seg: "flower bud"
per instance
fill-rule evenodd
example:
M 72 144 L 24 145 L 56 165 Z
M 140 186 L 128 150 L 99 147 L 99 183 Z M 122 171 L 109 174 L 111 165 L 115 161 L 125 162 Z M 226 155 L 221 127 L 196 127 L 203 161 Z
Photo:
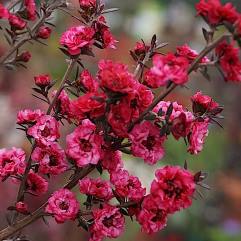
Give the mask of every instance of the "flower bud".
M 16 211 L 20 213 L 24 213 L 22 214 L 27 213 L 28 213 L 28 207 L 26 203 L 22 202 L 17 202 L 15 208 L 16 206 Z
M 39 38 L 44 39 L 48 39 L 50 36 L 52 31 L 49 27 L 43 26 L 41 26 L 38 31 L 36 36 Z
M 34 77 L 35 83 L 37 86 L 41 87 L 45 87 L 49 85 L 51 80 L 49 75 L 47 74 L 45 75 L 39 75 Z
M 32 57 L 30 52 L 29 51 L 25 51 L 23 52 L 19 55 L 17 56 L 16 60 L 19 61 L 24 62 L 28 62 L 31 58 Z

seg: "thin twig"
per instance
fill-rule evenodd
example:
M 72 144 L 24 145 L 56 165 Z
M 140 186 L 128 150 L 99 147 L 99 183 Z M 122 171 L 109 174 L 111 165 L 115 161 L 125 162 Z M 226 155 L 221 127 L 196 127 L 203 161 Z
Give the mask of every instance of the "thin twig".
M 71 59 L 69 63 L 68 67 L 61 82 L 60 86 L 56 94 L 55 95 L 53 100 L 49 106 L 48 111 L 47 109 L 47 114 L 48 116 L 51 112 L 56 103 L 57 100 L 62 91 L 65 84 L 74 67 L 74 66 L 78 59 L 77 58 L 75 59 Z

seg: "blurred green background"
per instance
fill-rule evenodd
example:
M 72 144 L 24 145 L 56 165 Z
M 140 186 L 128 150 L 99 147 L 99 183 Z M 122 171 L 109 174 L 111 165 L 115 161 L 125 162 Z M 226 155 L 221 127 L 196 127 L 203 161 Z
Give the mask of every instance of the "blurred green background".
M 203 198 L 197 196 L 192 207 L 173 216 L 169 220 L 166 229 L 152 236 L 147 236 L 141 233 L 138 225 L 134 222 L 128 221 L 125 234 L 117 240 L 122 241 L 227 241 L 241 241 L 241 110 L 240 106 L 241 94 L 240 84 L 225 83 L 221 76 L 215 70 L 209 69 L 213 80 L 209 82 L 197 73 L 193 73 L 187 89 L 180 89 L 170 96 L 169 100 L 176 100 L 190 108 L 190 96 L 197 90 L 202 90 L 206 94 L 213 96 L 216 101 L 225 106 L 223 128 L 212 126 L 203 152 L 196 156 L 187 155 L 185 143 L 181 141 L 178 142 L 170 138 L 166 144 L 166 158 L 156 165 L 175 164 L 183 165 L 186 159 L 190 169 L 196 171 L 203 170 L 209 174 L 206 181 L 212 189 L 210 191 L 200 190 L 203 194 Z M 116 50 L 96 51 L 96 58 L 85 58 L 86 65 L 94 74 L 99 59 L 106 58 L 121 61 L 129 65 L 130 69 L 134 69 L 134 64 L 130 58 L 129 51 L 134 45 L 137 40 L 143 39 L 147 42 L 151 39 L 152 35 L 156 33 L 160 41 L 169 42 L 169 45 L 162 51 L 166 52 L 174 50 L 176 46 L 186 43 L 198 51 L 202 49 L 205 43 L 202 36 L 202 27 L 208 27 L 201 19 L 196 17 L 194 5 L 199 1 L 186 0 L 108 0 L 106 6 L 121 8 L 118 12 L 107 15 L 108 22 L 119 42 Z M 56 80 L 61 79 L 66 68 L 66 64 L 63 54 L 58 50 L 60 34 L 68 27 L 78 23 L 59 11 L 51 20 L 58 26 L 47 43 L 47 47 L 36 44 L 23 47 L 31 50 L 33 57 L 29 64 L 27 70 L 21 69 L 13 73 L 1 70 L 0 75 L 0 147 L 6 147 L 14 146 L 22 147 L 28 152 L 29 147 L 22 133 L 16 130 L 15 121 L 16 112 L 21 108 L 47 108 L 31 96 L 31 87 L 33 83 L 33 76 L 42 73 L 49 73 Z M 47 227 L 40 221 L 28 228 L 26 233 L 31 233 L 29 240 L 46 240 L 55 241 L 78 240 L 87 240 L 87 235 L 72 224 L 57 225 L 50 219 L 51 226 Z M 144 165 L 143 161 L 125 156 L 125 164 L 132 174 L 139 176 L 147 188 L 153 178 L 155 168 Z M 9 189 L 9 185 L 3 184 L 0 190 L 0 200 L 3 204 L 0 210 L 0 217 L 4 214 L 6 208 L 15 197 L 14 191 L 16 187 Z M 241 0 L 231 1 L 241 12 Z M 7 46 L 2 39 L 0 46 L 0 51 L 4 51 Z M 73 11 L 77 5 L 77 1 L 69 1 Z M 36 199 L 36 203 L 30 203 L 34 207 L 43 200 Z M 65 180 L 57 179 L 58 186 Z M 6 224 L 5 220 L 0 220 L 2 227 Z M 70 132 L 64 128 L 63 133 Z M 6 204 L 6 194 L 9 197 Z M 217 35 L 225 30 L 221 29 Z

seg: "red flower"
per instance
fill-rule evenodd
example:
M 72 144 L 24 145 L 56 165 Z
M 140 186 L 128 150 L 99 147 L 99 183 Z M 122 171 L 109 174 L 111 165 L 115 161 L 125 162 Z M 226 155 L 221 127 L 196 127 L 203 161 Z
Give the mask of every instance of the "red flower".
M 88 70 L 83 70 L 80 76 L 79 81 L 85 88 L 88 92 L 97 92 L 99 85 L 99 84 L 96 79 L 93 78 Z
M 111 48 L 115 49 L 116 48 L 115 45 L 118 41 L 116 40 L 110 31 L 110 29 L 106 22 L 105 17 L 102 15 L 95 21 L 93 25 L 96 33 L 96 40 L 100 43 L 102 44 L 102 48 Z
M 181 114 L 174 119 L 173 119 L 171 127 L 171 132 L 175 139 L 177 140 L 181 137 L 186 137 L 190 132 L 192 122 L 192 118 L 189 118 L 188 114 L 187 116 L 187 112 L 182 112 Z
M 160 136 L 160 132 L 159 128 L 150 122 L 149 121 L 145 121 L 140 124 L 135 125 L 135 126 L 129 135 L 129 138 L 132 142 L 131 148 L 132 152 L 133 155 L 137 157 L 143 158 L 145 162 L 151 165 L 155 164 L 158 160 L 162 159 L 164 155 L 164 151 L 163 144 L 166 138 Z
M 193 96 L 191 98 L 193 105 L 193 109 L 194 113 L 198 113 L 200 115 L 211 112 L 216 115 L 222 111 L 222 109 L 217 102 L 213 101 L 213 100 L 210 96 L 204 95 L 203 95 L 201 91 L 199 91 Z
M 166 167 L 159 169 L 155 172 L 156 179 L 152 181 L 151 188 L 151 194 L 155 197 L 160 198 L 160 203 L 165 207 L 168 212 L 173 213 L 181 209 L 181 208 L 185 208 L 189 207 L 192 203 L 192 198 L 195 190 L 195 186 L 194 177 L 190 172 L 181 168 L 177 166 L 166 166 Z
M 56 141 L 60 136 L 59 131 L 59 124 L 54 117 L 46 115 L 43 116 L 42 116 L 37 120 L 36 124 L 29 128 L 27 132 L 27 134 L 35 138 L 36 141 L 40 144 L 47 145 L 49 141 L 50 142 Z
M 153 88 L 157 88 L 161 86 L 165 86 L 170 80 L 176 84 L 181 84 L 179 85 L 185 84 L 188 80 L 188 75 L 187 71 L 189 63 L 187 59 L 183 57 L 176 57 L 174 54 L 170 53 L 165 56 L 158 54 L 156 54 L 153 58 L 153 66 L 150 70 L 146 72 L 145 81 L 145 83 L 149 86 Z
M 75 99 L 72 103 L 72 111 L 75 115 L 77 119 L 81 119 L 86 118 L 87 115 L 90 115 L 92 119 L 93 118 L 99 117 L 103 115 L 105 111 L 106 101 L 106 96 L 104 93 L 100 93 L 94 92 L 96 93 L 88 93 L 81 96 L 76 100 Z
M 146 190 L 146 189 L 142 187 L 142 185 L 140 181 L 137 177 L 130 175 L 129 175 L 128 171 L 123 169 L 119 169 L 118 171 L 112 172 L 110 178 L 111 182 L 115 187 L 115 195 L 122 198 L 123 200 L 127 198 L 128 200 L 133 201 L 139 201 L 144 197 Z
M 109 182 L 101 179 L 102 178 L 92 179 L 87 177 L 79 181 L 79 188 L 81 193 L 88 195 L 90 195 L 96 198 L 104 201 L 108 201 L 109 200 L 113 197 L 112 190 L 111 186 Z
M 226 42 L 222 42 L 216 49 L 216 53 L 219 58 L 219 63 L 224 75 L 226 81 L 228 81 L 241 82 L 241 62 L 239 58 L 239 49 L 234 47 L 234 45 L 233 44 L 229 44 Z
M 167 213 L 166 209 L 162 206 L 162 202 L 157 198 L 156 198 L 151 195 L 149 195 L 144 198 L 141 208 L 137 216 L 137 221 L 140 223 L 142 231 L 148 234 L 151 234 L 157 232 L 161 230 L 166 226 L 167 218 Z
M 44 75 L 39 75 L 34 77 L 35 83 L 37 85 L 40 87 L 45 87 L 49 85 L 51 81 L 51 79 L 50 75 L 46 74 Z
M 110 173 L 111 173 L 123 167 L 122 154 L 122 152 L 120 151 L 115 151 L 107 147 L 102 146 L 101 159 L 101 164 L 104 169 L 105 169 Z
M 22 202 L 17 202 L 15 206 L 16 207 L 16 211 L 23 214 L 27 214 L 28 212 L 28 207 L 26 203 Z
M 70 55 L 76 55 L 80 54 L 83 48 L 89 47 L 93 44 L 94 40 L 93 39 L 95 32 L 93 28 L 84 26 L 80 26 L 76 27 L 73 27 L 71 28 L 67 31 L 63 33 L 60 40 L 60 44 L 67 48 L 68 51 Z
M 111 105 L 111 108 L 109 113 L 107 117 L 108 121 L 108 122 L 112 128 L 113 131 L 117 136 L 122 137 L 128 137 L 128 129 L 130 122 L 132 118 L 133 111 L 131 107 L 126 104 L 126 103 L 122 101 L 115 105 Z
M 82 167 L 89 164 L 96 164 L 98 163 L 100 159 L 101 151 L 102 137 L 96 134 L 95 135 L 96 127 L 90 120 L 86 119 L 82 121 L 81 125 L 76 128 L 74 132 L 68 135 L 66 139 L 67 143 L 66 154 L 67 152 L 68 157 L 75 161 L 75 162 L 78 167 Z
M 142 42 L 136 42 L 136 44 L 134 48 L 134 52 L 136 56 L 141 57 L 142 57 L 142 60 L 144 56 L 145 58 L 145 55 L 150 48 L 151 47 L 146 45 Z
M 36 147 L 33 152 L 31 156 L 33 161 L 37 162 L 39 165 L 39 172 L 43 173 L 44 174 L 50 174 L 57 175 L 64 172 L 67 168 L 67 165 L 64 150 L 62 150 L 60 146 L 56 143 L 51 143 L 47 146 L 43 147 Z
M 48 203 L 45 209 L 46 212 L 53 215 L 54 216 L 57 223 L 63 223 L 67 220 L 74 220 L 77 216 L 79 209 L 79 203 L 73 193 L 67 189 L 60 189 L 52 194 L 52 197 L 49 198 Z
M 36 19 L 36 7 L 35 0 L 24 0 L 24 2 L 26 9 L 27 15 L 27 19 L 33 21 Z
M 50 28 L 46 26 L 41 26 L 38 30 L 37 35 L 36 33 L 36 37 L 43 39 L 48 39 L 50 36 L 52 31 L 51 28 Z
M 110 60 L 101 60 L 99 63 L 99 69 L 98 76 L 100 81 L 100 85 L 108 90 L 115 92 L 126 93 L 131 92 L 135 86 L 136 82 L 132 74 L 128 72 L 128 66 L 120 63 L 115 63 Z
M 90 8 L 96 5 L 96 0 L 79 0 L 80 7 L 85 8 Z
M 225 21 L 226 21 L 232 24 L 237 20 L 238 14 L 235 9 L 231 3 L 227 3 L 224 5 L 221 4 L 220 0 L 200 0 L 200 2 L 196 4 L 197 14 L 202 16 L 209 24 L 213 25 L 217 25 L 221 24 Z
M 3 180 L 4 179 L 11 175 L 20 175 L 24 173 L 25 167 L 25 152 L 21 149 L 13 147 L 14 148 L 8 149 L 10 150 L 4 149 L 0 149 L 0 176 Z
M 3 19 L 8 19 L 9 17 L 9 13 L 8 9 L 6 9 L 0 2 L 0 19 L 5 18 Z
M 120 213 L 118 208 L 105 204 L 107 205 L 104 205 L 103 209 L 97 209 L 93 211 L 93 216 L 94 220 L 92 225 L 90 226 L 90 230 L 91 236 L 90 241 L 100 241 L 104 239 L 105 238 L 116 238 L 121 235 L 124 229 L 124 223 L 125 221 L 123 215 Z
M 10 23 L 11 27 L 16 29 L 21 30 L 25 28 L 27 24 L 24 20 L 16 15 L 12 14 L 10 14 L 8 19 L 9 21 L 9 25 Z
M 41 195 L 47 192 L 48 188 L 48 182 L 43 178 L 39 175 L 33 172 L 31 172 L 28 174 L 26 186 L 28 192 L 29 192 L 35 195 Z

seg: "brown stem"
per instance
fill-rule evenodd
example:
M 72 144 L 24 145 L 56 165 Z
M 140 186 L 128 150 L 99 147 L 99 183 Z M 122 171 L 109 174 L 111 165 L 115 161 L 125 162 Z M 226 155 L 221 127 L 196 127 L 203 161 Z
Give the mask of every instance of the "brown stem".
M 47 202 L 46 201 L 43 205 L 34 212 L 21 220 L 17 222 L 11 226 L 9 226 L 4 229 L 0 231 L 0 241 L 4 240 L 11 236 L 22 229 L 45 215 L 43 211 L 43 209 L 47 204 Z M 72 189 L 77 185 L 78 181 L 82 179 L 95 169 L 95 166 L 91 165 L 90 165 L 78 171 L 70 181 L 70 182 L 63 186 L 65 187 L 62 188 Z
M 68 66 L 66 71 L 64 75 L 59 88 L 56 94 L 55 95 L 53 100 L 49 106 L 48 111 L 47 109 L 47 114 L 48 116 L 51 112 L 56 103 L 57 100 L 62 91 L 65 84 L 68 78 L 71 73 L 74 66 L 78 59 L 77 58 L 75 59 L 71 59 Z
M 8 60 L 9 57 L 27 42 L 33 38 L 35 34 L 36 30 L 38 30 L 40 26 L 42 26 L 47 18 L 49 18 L 53 11 L 59 7 L 62 6 L 62 3 L 57 3 L 59 4 L 52 5 L 50 6 L 44 11 L 42 16 L 35 24 L 27 33 L 19 42 L 16 42 L 12 47 L 5 55 L 0 58 L 0 64 L 4 64 L 6 60 Z
M 26 184 L 29 172 L 31 168 L 32 161 L 31 157 L 33 150 L 34 152 L 35 146 L 35 140 L 34 143 L 32 145 L 31 152 L 30 152 L 26 167 L 23 176 L 19 189 L 17 197 L 17 202 L 25 200 L 24 199 L 24 193 L 26 188 Z
M 149 60 L 152 53 L 152 51 L 149 51 L 146 55 L 143 61 L 138 64 L 134 72 L 134 77 L 137 78 L 139 73 L 142 69 L 143 65 L 144 67 L 145 65 Z

